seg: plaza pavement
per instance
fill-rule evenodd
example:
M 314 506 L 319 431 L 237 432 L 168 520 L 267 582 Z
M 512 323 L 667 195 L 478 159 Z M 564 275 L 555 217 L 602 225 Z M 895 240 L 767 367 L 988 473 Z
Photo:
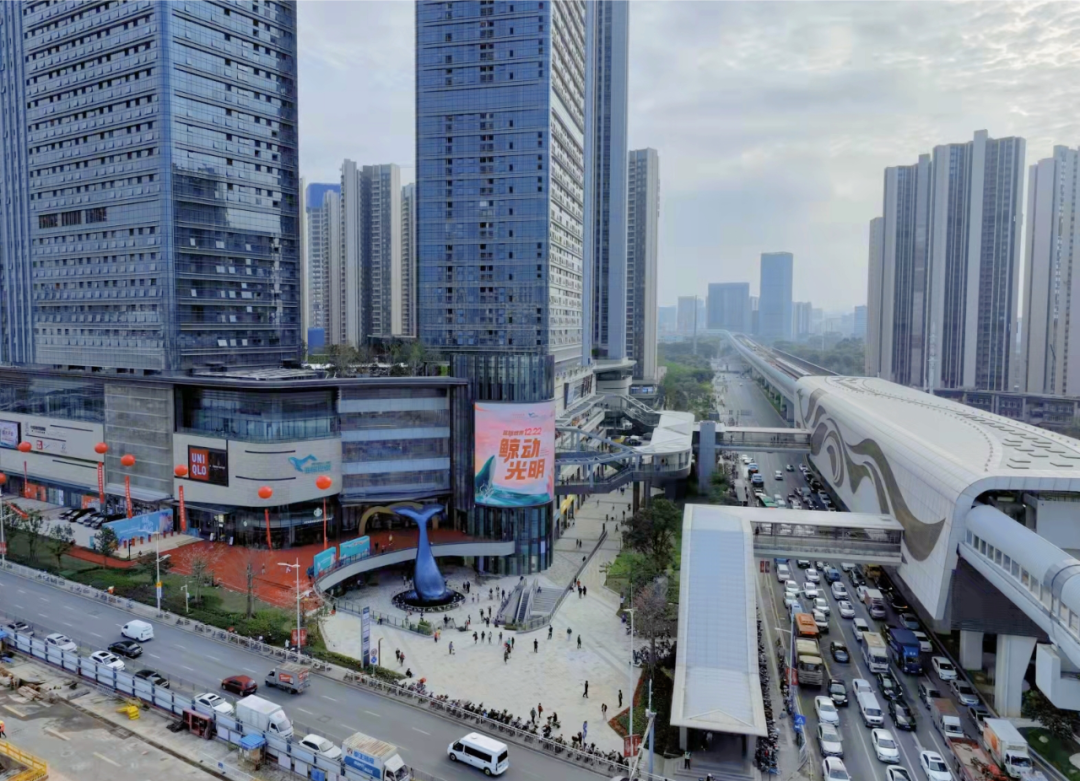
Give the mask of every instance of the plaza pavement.
M 542 703 L 545 717 L 557 712 L 565 739 L 581 731 L 583 722 L 588 721 L 588 741 L 605 750 L 622 748 L 622 738 L 602 719 L 601 706 L 606 703 L 608 721 L 618 715 L 618 690 L 624 693 L 624 709 L 641 671 L 629 665 L 630 640 L 618 616 L 619 596 L 603 587 L 604 570 L 621 548 L 621 536 L 614 522 L 607 522 L 608 538 L 588 563 L 580 579 L 589 592 L 584 599 L 569 593 L 552 621 L 552 637 L 549 641 L 547 628 L 525 633 L 503 631 L 503 640 L 514 639 L 515 649 L 505 664 L 496 626 L 494 642 L 474 643 L 471 632 L 491 631 L 478 620 L 481 609 L 498 613 L 498 599 L 488 599 L 488 588 L 513 589 L 519 577 L 485 578 L 478 588 L 472 569 L 441 567 L 452 587 L 460 590 L 464 579 L 472 575 L 472 600 L 447 613 L 427 616 L 441 630 L 438 640 L 384 625 L 372 627 L 372 649 L 376 650 L 381 639 L 381 665 L 400 671 L 411 668 L 414 680 L 424 677 L 430 690 L 456 699 L 469 700 L 528 719 L 530 709 Z M 554 564 L 540 576 L 529 576 L 545 589 L 565 589 L 583 560 L 598 543 L 607 514 L 629 510 L 631 493 L 592 496 L 576 511 L 574 522 L 555 543 Z M 340 611 L 322 620 L 323 634 L 329 649 L 358 658 L 362 655 L 360 617 Z M 378 585 L 352 592 L 345 597 L 383 614 L 404 618 L 404 613 L 392 606 L 392 596 L 403 588 L 400 571 L 379 573 Z M 452 616 L 460 626 L 471 616 L 471 630 L 441 629 L 442 615 Z M 405 653 L 405 665 L 395 662 L 395 649 Z M 589 683 L 589 699 L 582 696 L 586 679 Z M 455 654 L 448 653 L 451 640 Z

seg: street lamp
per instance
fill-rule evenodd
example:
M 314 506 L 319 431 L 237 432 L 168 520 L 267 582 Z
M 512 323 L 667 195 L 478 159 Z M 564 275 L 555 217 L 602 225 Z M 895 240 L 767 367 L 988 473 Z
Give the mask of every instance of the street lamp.
M 332 480 L 329 476 L 321 475 L 315 480 L 317 488 L 321 491 L 326 491 L 330 489 L 332 485 Z M 324 495 L 323 500 L 323 519 L 324 545 L 324 550 L 328 548 L 327 529 L 327 499 Z
M 300 563 L 298 559 L 294 563 L 280 562 L 276 563 L 280 566 L 286 567 L 287 573 L 290 569 L 295 567 L 296 573 L 296 585 L 297 605 L 296 620 L 297 618 L 296 629 L 296 639 L 295 643 L 298 655 L 302 644 L 301 639 L 301 591 L 299 585 L 299 581 Z
M 630 737 L 630 748 L 632 757 L 634 744 L 633 735 L 634 697 L 635 690 L 634 683 L 634 650 L 633 646 L 634 634 L 634 608 L 625 608 L 625 612 L 630 613 L 630 657 L 628 671 L 629 669 L 629 699 L 630 705 L 629 710 L 628 729 L 628 733 Z
M 4 526 L 3 493 L 3 487 L 7 480 L 6 474 L 0 473 L 0 564 L 6 566 L 6 544 Z
M 162 585 L 160 570 L 160 563 L 164 560 L 170 558 L 170 554 L 166 554 L 163 558 L 160 554 L 160 535 L 158 535 L 155 546 L 156 568 L 156 592 L 157 612 L 161 613 Z
M 181 587 L 185 594 L 185 611 L 188 615 L 190 613 L 189 602 L 190 594 L 187 581 Z
M 269 518 L 269 507 L 264 508 L 266 532 L 266 538 L 268 550 L 272 550 L 272 545 Z M 268 486 L 263 486 L 258 489 L 258 497 L 264 500 L 269 500 L 273 495 L 273 489 Z
M 181 533 L 185 533 L 187 524 L 186 521 L 186 510 L 184 496 L 184 487 L 182 483 L 178 486 L 179 509 L 180 529 Z M 182 480 L 188 476 L 188 468 L 183 465 L 179 465 L 174 468 L 174 473 L 177 478 Z
M 124 478 L 125 484 L 125 494 L 127 518 L 129 519 L 133 517 L 133 511 L 130 488 L 130 474 L 125 474 Z M 120 459 L 121 465 L 129 469 L 135 465 L 136 461 L 136 457 L 130 454 L 125 454 Z

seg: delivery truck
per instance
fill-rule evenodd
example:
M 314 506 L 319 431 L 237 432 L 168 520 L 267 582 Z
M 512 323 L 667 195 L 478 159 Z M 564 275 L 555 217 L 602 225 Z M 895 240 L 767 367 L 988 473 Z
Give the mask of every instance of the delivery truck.
M 946 743 L 952 756 L 953 766 L 959 781 L 1007 781 L 1007 777 L 990 758 L 977 741 L 966 737 L 946 738 Z
M 361 733 L 355 733 L 343 742 L 344 760 L 347 769 L 346 776 L 350 775 L 349 770 L 363 778 L 373 781 L 409 781 L 411 777 L 410 769 L 401 758 L 397 749 L 394 745 L 376 739 Z
M 921 675 L 923 671 L 921 647 L 918 639 L 910 629 L 893 627 L 888 630 L 887 641 L 891 659 L 898 668 L 906 673 L 914 675 Z
M 955 704 L 950 700 L 943 698 L 932 698 L 929 706 L 934 725 L 945 739 L 961 738 L 965 736 L 960 716 Z
M 1033 769 L 1028 743 L 1011 722 L 1004 719 L 985 719 L 981 741 L 991 757 L 1012 778 L 1019 779 Z
M 288 739 L 293 735 L 293 726 L 281 706 L 255 695 L 251 695 L 238 701 L 236 705 L 236 717 L 244 726 L 246 732 L 255 731 L 277 736 Z
M 824 683 L 824 665 L 820 652 L 818 641 L 804 638 L 796 640 L 797 672 L 799 685 L 820 686 Z
M 885 642 L 879 634 L 871 631 L 861 633 L 860 641 L 863 658 L 870 670 L 874 674 L 887 672 L 889 668 L 889 662 L 888 653 Z
M 309 669 L 299 664 L 285 662 L 277 665 L 266 674 L 265 683 L 268 687 L 283 689 L 293 694 L 298 694 L 305 690 L 309 684 Z
M 883 596 L 879 590 L 875 588 L 869 588 L 864 591 L 863 598 L 863 602 L 869 612 L 871 617 L 875 619 L 882 619 L 886 617 L 885 602 Z

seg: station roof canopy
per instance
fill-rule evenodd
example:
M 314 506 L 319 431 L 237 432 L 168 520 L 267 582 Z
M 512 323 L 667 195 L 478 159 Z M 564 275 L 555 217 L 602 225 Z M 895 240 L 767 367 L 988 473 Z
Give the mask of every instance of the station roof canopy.
M 671 716 L 672 725 L 708 731 L 764 736 L 767 730 L 758 664 L 756 589 L 753 542 L 750 524 L 737 514 L 722 506 L 686 505 L 683 522 L 678 637 L 674 692 Z

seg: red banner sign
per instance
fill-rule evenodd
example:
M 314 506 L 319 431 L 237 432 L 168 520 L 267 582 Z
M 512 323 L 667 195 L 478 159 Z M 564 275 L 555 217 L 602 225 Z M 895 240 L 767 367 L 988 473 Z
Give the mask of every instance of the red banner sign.
M 129 519 L 133 517 L 133 511 L 130 487 L 130 476 L 125 474 L 125 495 L 127 516 Z
M 100 462 L 97 465 L 97 472 L 99 496 L 99 506 L 103 511 L 105 507 L 104 498 L 104 489 L 105 485 L 104 474 L 104 464 Z
M 294 646 L 307 646 L 307 632 L 306 628 L 301 628 L 299 631 L 299 643 L 298 640 L 298 630 L 294 628 L 291 632 L 292 644 Z
M 180 529 L 181 533 L 185 532 L 187 527 L 186 516 L 186 510 L 184 498 L 184 488 L 181 484 L 178 489 L 179 505 Z
M 631 757 L 636 755 L 640 748 L 642 737 L 642 735 L 630 735 L 623 738 L 624 742 L 623 755 L 625 757 Z

